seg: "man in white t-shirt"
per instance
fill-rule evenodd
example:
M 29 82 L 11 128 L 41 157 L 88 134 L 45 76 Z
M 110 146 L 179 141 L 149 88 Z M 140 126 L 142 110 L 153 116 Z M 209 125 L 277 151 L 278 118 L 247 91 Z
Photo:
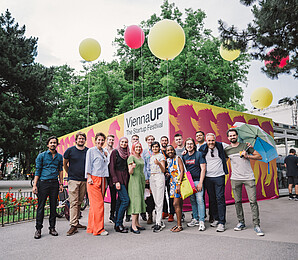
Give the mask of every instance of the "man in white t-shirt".
M 236 129 L 229 129 L 227 132 L 227 136 L 231 144 L 225 148 L 225 152 L 227 157 L 231 159 L 231 167 L 232 171 L 231 178 L 231 183 L 234 196 L 235 200 L 235 205 L 238 221 L 239 222 L 234 229 L 236 231 L 240 231 L 246 228 L 245 223 L 243 210 L 242 203 L 242 188 L 244 184 L 250 204 L 253 220 L 255 233 L 259 236 L 264 236 L 264 234 L 260 228 L 259 210 L 257 202 L 256 191 L 256 187 L 254 174 L 251 167 L 250 160 L 261 160 L 262 156 L 255 150 L 251 147 L 246 144 L 238 142 L 238 133 Z
M 200 147 L 199 151 L 201 151 L 207 163 L 207 168 L 205 180 L 205 186 L 209 199 L 209 212 L 212 217 L 213 215 L 214 221 L 210 224 L 212 228 L 213 227 L 217 227 L 216 232 L 225 232 L 226 213 L 225 192 L 225 174 L 228 174 L 228 172 L 224 150 L 224 146 L 228 146 L 226 144 L 215 141 L 216 137 L 213 133 L 207 133 L 206 136 L 206 144 L 204 144 Z

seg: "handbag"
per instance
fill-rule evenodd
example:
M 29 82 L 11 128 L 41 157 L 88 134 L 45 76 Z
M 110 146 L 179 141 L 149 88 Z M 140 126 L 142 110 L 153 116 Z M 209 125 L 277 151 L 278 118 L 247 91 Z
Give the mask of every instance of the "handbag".
M 193 194 L 197 193 L 197 190 L 194 183 L 190 172 L 188 170 L 186 173 L 185 171 L 183 178 L 180 188 L 180 192 L 183 200 L 192 195 Z

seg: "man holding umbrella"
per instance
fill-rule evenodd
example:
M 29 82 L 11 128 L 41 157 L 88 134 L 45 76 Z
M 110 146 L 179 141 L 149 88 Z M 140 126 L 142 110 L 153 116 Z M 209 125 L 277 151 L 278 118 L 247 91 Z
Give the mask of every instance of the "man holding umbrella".
M 236 129 L 229 129 L 227 132 L 227 136 L 231 144 L 225 148 L 226 156 L 230 158 L 231 162 L 231 167 L 232 171 L 231 178 L 231 183 L 234 196 L 235 200 L 235 204 L 237 216 L 239 222 L 234 229 L 236 231 L 240 231 L 246 228 L 245 223 L 243 210 L 242 203 L 242 186 L 244 185 L 246 189 L 248 196 L 252 213 L 253 218 L 254 230 L 258 236 L 265 236 L 260 227 L 259 210 L 257 202 L 256 193 L 256 187 L 254 174 L 251 167 L 250 160 L 262 160 L 262 156 L 255 150 L 251 147 L 244 143 L 238 143 L 238 133 Z

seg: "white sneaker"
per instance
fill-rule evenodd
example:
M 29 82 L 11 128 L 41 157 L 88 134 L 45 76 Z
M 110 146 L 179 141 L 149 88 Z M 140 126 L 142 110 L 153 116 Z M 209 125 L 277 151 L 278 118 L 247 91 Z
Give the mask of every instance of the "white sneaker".
M 199 221 L 195 219 L 192 219 L 191 222 L 187 223 L 187 226 L 190 227 L 199 226 Z
M 199 221 L 199 226 L 198 230 L 201 231 L 205 231 L 205 229 L 206 229 L 203 221 Z
M 212 227 L 217 227 L 218 223 L 218 222 L 219 221 L 215 220 L 209 225 Z
M 108 231 L 102 231 L 104 232 L 100 233 L 100 236 L 107 236 L 109 234 Z
M 218 224 L 216 231 L 219 232 L 224 232 L 225 230 L 225 225 L 223 224 Z
M 164 229 L 166 226 L 162 220 L 161 223 L 161 229 Z
M 261 226 L 256 226 L 255 225 L 254 230 L 258 236 L 264 236 L 265 235 L 264 232 L 263 233 L 260 227 Z

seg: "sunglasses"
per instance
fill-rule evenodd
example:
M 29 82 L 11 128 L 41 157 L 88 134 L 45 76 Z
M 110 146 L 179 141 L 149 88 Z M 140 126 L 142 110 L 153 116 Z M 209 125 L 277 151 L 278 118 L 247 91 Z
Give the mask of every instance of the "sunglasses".
M 211 148 L 211 157 L 215 157 L 214 152 L 213 148 L 212 150 Z

